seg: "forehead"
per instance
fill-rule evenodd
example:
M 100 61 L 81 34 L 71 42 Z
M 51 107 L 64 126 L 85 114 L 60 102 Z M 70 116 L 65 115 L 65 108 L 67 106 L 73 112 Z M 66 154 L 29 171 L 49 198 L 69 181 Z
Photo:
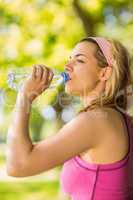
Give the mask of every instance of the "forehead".
M 82 53 L 86 55 L 86 56 L 93 55 L 94 55 L 94 54 L 96 50 L 96 45 L 94 43 L 86 41 L 82 41 L 84 42 L 78 43 L 76 44 L 72 51 L 71 55 L 73 55 L 73 56 L 77 54 L 78 53 Z

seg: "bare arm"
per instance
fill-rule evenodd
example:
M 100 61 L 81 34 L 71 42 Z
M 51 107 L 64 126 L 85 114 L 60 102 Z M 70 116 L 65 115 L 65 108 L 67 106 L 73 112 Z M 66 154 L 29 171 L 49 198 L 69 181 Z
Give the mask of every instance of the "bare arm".
M 31 106 L 34 99 L 44 91 L 49 85 L 52 79 L 53 75 L 52 71 L 50 72 L 47 67 L 43 68 L 43 66 L 37 65 L 36 64 L 33 68 L 32 74 L 30 76 L 25 82 L 21 90 L 18 94 L 16 103 L 12 118 L 12 121 L 10 126 L 8 130 L 7 139 L 7 161 L 6 165 L 7 169 L 7 173 L 10 174 L 14 173 L 14 170 L 18 169 L 21 171 L 23 167 L 23 163 L 25 163 L 28 158 L 29 154 L 32 150 L 34 145 L 32 143 L 29 133 L 29 122 Z
M 29 134 L 29 121 L 31 105 L 30 102 L 26 101 L 26 96 L 22 95 L 24 94 L 19 93 L 17 97 L 17 101 L 13 112 L 12 118 L 12 122 L 8 130 L 7 141 L 7 172 L 11 173 L 10 172 L 17 167 L 17 168 L 21 169 L 23 165 L 23 164 L 27 158 L 33 147 Z
M 93 111 L 89 111 L 85 113 L 85 112 L 78 115 L 74 118 L 68 123 L 63 126 L 55 135 L 48 138 L 37 143 L 32 150 L 25 165 L 25 169 L 21 175 L 24 176 L 29 176 L 37 174 L 48 170 L 63 164 L 68 160 L 81 153 L 86 151 L 87 150 L 97 147 L 101 142 L 102 141 L 101 132 L 100 132 L 96 130 L 101 130 L 100 129 L 96 127 L 100 127 L 101 122 L 106 121 L 105 117 L 101 112 L 101 116 L 99 121 L 99 117 L 96 117 L 96 112 L 94 109 Z
M 80 114 L 68 123 L 61 128 L 58 133 L 53 136 L 39 142 L 33 145 L 29 135 L 29 125 L 30 109 L 32 100 L 28 97 L 29 89 L 25 89 L 19 94 L 17 99 L 16 110 L 13 117 L 11 125 L 8 132 L 7 141 L 8 145 L 7 162 L 7 173 L 12 176 L 19 177 L 25 177 L 35 175 L 48 170 L 62 164 L 67 160 L 82 152 L 87 150 L 92 147 L 96 145 L 96 138 L 98 138 L 99 134 L 98 132 L 94 131 L 94 127 L 97 122 L 92 116 L 93 112 L 87 113 L 82 113 Z M 31 87 L 36 88 L 36 92 L 39 85 L 34 80 L 31 85 L 28 83 L 26 87 L 30 88 L 31 92 Z
M 76 155 L 93 147 L 95 144 L 98 133 L 96 134 L 94 131 L 94 121 L 91 117 L 91 116 L 85 113 L 79 115 L 72 120 L 68 123 L 63 126 L 55 135 L 48 138 L 39 142 L 32 147 L 31 149 L 25 148 L 26 145 L 29 147 L 31 146 L 27 143 L 25 142 L 29 141 L 24 138 L 22 138 L 26 141 L 21 145 L 18 145 L 21 143 L 20 140 L 14 140 L 14 147 L 16 150 L 16 144 L 18 147 L 19 152 L 20 150 L 20 155 L 18 152 L 16 156 L 15 158 L 15 152 L 13 158 L 15 161 L 17 156 L 17 161 L 21 160 L 21 155 L 23 155 L 23 162 L 21 162 L 21 167 L 19 165 L 14 166 L 13 170 L 9 171 L 9 175 L 19 177 L 25 177 L 35 175 L 53 168 L 58 166 L 62 164 L 69 159 L 70 159 Z M 19 138 L 21 138 L 20 135 L 19 133 Z

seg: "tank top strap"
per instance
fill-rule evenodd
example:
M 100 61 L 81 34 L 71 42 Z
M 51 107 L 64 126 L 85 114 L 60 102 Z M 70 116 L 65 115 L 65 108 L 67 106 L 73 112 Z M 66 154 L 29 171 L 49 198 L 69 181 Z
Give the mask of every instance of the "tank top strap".
M 117 108 L 115 107 L 116 110 L 122 114 L 125 124 L 127 129 L 129 141 L 129 149 L 128 153 L 131 153 L 131 147 L 132 149 L 131 144 L 131 139 L 132 141 L 131 132 L 129 126 L 130 126 L 129 123 L 130 125 L 129 119 L 130 121 L 129 116 L 127 113 L 123 112 Z

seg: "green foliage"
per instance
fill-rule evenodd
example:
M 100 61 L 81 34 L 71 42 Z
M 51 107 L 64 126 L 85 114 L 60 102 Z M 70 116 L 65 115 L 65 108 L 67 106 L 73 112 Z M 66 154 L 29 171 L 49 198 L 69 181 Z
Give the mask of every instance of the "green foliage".
M 79 19 L 73 16 L 73 12 L 70 1 L 66 1 L 62 0 L 59 1 L 35 0 L 30 1 L 26 0 L 17 0 L 13 1 L 0 1 L 0 45 L 1 49 L 0 58 L 0 88 L 5 91 L 5 104 L 3 105 L 4 113 L 4 118 L 2 124 L 0 126 L 3 126 L 2 130 L 7 129 L 8 127 L 7 120 L 10 124 L 10 115 L 13 109 L 16 99 L 17 93 L 9 88 L 7 84 L 7 77 L 8 73 L 11 68 L 22 68 L 26 66 L 28 67 L 36 63 L 41 63 L 46 65 L 54 69 L 54 68 L 60 71 L 64 71 L 64 65 L 72 47 L 76 41 L 84 33 L 81 22 L 79 25 Z M 41 130 L 41 126 L 44 121 L 39 113 L 41 108 L 37 108 L 32 117 L 31 128 L 34 133 Z M 51 94 L 46 92 L 42 95 L 41 100 L 41 107 L 51 103 L 56 97 L 58 91 L 56 91 Z M 1 131 L 0 135 L 1 134 L 5 134 L 5 131 Z M 77 32 L 77 26 L 81 30 Z M 37 139 L 34 135 L 33 138 Z M 35 122 L 38 120 L 38 123 Z
M 5 158 L 3 154 L 1 152 L 0 154 L 0 166 L 3 165 L 4 161 L 5 163 Z
M 0 199 L 5 200 L 42 200 L 54 200 L 58 197 L 59 183 L 57 182 L 46 182 L 40 181 L 42 182 L 37 181 L 37 182 L 0 182 Z
M 133 48 L 133 42 L 132 44 L 133 36 L 133 1 L 129 0 L 89 0 L 40 0 L 1 0 L 0 3 L 0 89 L 5 90 L 5 103 L 0 105 L 0 137 L 6 137 L 7 130 L 12 117 L 12 112 L 16 99 L 17 93 L 8 87 L 7 82 L 7 77 L 9 69 L 16 67 L 20 68 L 32 66 L 34 64 L 39 63 L 44 64 L 52 68 L 60 71 L 64 71 L 64 66 L 73 47 L 82 37 L 86 36 L 86 30 L 83 22 L 83 18 L 75 12 L 75 8 L 73 2 L 77 3 L 78 1 L 86 16 L 88 16 L 86 25 L 90 23 L 92 31 L 95 35 L 102 35 L 118 39 L 124 43 L 132 52 Z M 9 183 L 2 183 L 0 185 L 0 199 L 5 200 L 31 200 L 54 199 L 57 194 L 58 187 L 58 183 Z M 41 114 L 42 108 L 49 104 L 54 104 L 56 98 L 59 90 L 51 91 L 45 92 L 38 98 L 32 111 L 31 121 L 31 135 L 33 140 L 38 141 L 44 133 L 42 131 L 43 124 L 46 123 L 50 126 L 43 118 Z M 0 155 L 0 165 L 5 161 L 3 155 Z
M 0 8 L 1 30 L 0 34 L 1 34 L 0 42 L 2 49 L 0 59 L 0 65 L 5 68 L 11 67 L 9 65 L 20 66 L 26 66 L 41 62 L 49 65 L 49 58 L 52 62 L 52 66 L 58 66 L 60 62 L 60 58 L 56 56 L 56 62 L 52 60 L 54 55 L 56 50 L 56 46 L 60 44 L 64 49 L 63 53 L 67 52 L 70 49 L 64 46 L 67 44 L 67 46 L 72 35 L 68 35 L 69 26 L 73 23 L 75 27 L 71 33 L 80 37 L 83 32 L 82 28 L 80 29 L 81 31 L 76 32 L 77 24 L 79 28 L 78 20 L 73 18 L 71 9 L 70 8 L 70 1 L 67 5 L 64 1 L 46 1 L 46 3 L 40 7 L 40 1 L 27 1 L 17 0 L 19 1 L 8 2 L 4 1 L 0 3 Z M 65 55 L 58 49 L 62 56 L 63 60 Z M 72 37 L 75 41 L 76 37 Z
M 40 140 L 41 135 L 41 131 L 44 121 L 44 119 L 41 115 L 37 108 L 33 108 L 35 109 L 32 109 L 32 112 L 30 120 L 31 128 L 32 137 L 32 141 L 35 141 L 36 142 Z

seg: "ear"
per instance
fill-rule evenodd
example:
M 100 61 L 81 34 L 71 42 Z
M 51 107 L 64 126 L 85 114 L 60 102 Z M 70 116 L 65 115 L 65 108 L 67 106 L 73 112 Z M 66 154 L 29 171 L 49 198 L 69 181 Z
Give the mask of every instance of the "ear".
M 109 79 L 112 73 L 112 67 L 110 66 L 108 66 L 106 67 L 102 69 L 101 69 L 100 73 L 100 77 L 99 77 L 101 81 L 105 81 Z

